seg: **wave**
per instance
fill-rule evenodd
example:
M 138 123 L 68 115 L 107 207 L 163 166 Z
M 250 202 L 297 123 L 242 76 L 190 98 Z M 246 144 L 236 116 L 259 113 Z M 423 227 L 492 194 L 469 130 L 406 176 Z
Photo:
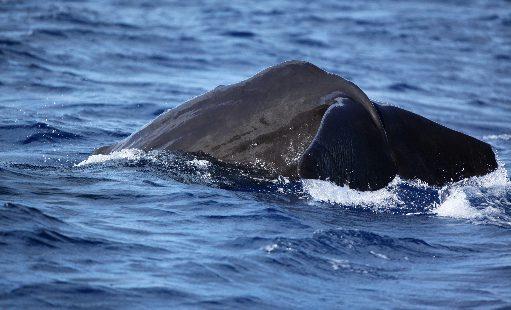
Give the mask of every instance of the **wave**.
M 4 38 L 0 38 L 0 45 L 9 46 L 18 46 L 22 44 L 22 42 L 15 40 Z
M 167 253 L 167 249 L 138 243 L 134 243 L 130 240 L 126 241 L 121 240 L 117 237 L 113 241 L 110 236 L 111 232 L 121 230 L 117 227 L 108 227 L 107 231 L 108 237 L 83 230 L 83 226 L 76 226 L 49 215 L 39 209 L 15 203 L 5 203 L 0 209 L 0 234 L 2 238 L 0 246 L 6 246 L 6 250 L 10 249 L 15 250 L 24 247 L 64 248 L 68 249 L 92 247 L 96 249 L 100 248 L 104 251 L 118 252 L 127 250 L 130 251 L 135 249 L 140 252 L 157 253 Z
M 313 48 L 327 48 L 331 46 L 327 43 L 321 40 L 310 38 L 294 38 L 293 37 L 292 42 L 297 44 Z
M 137 287 L 105 285 L 97 278 L 91 277 L 83 280 L 79 279 L 67 280 L 39 279 L 32 284 L 10 285 L 12 288 L 6 292 L 0 292 L 0 300 L 5 301 L 1 304 L 9 308 L 18 308 L 23 305 L 29 308 L 49 309 L 60 308 L 75 308 L 80 304 L 79 308 L 96 308 L 105 309 L 133 307 L 140 304 L 141 300 L 155 308 L 166 308 L 185 305 L 197 307 L 198 300 L 201 296 L 189 291 L 170 287 L 168 285 L 162 286 L 146 284 L 142 284 Z M 211 301 L 213 296 L 208 296 Z
M 412 264 L 431 259 L 431 257 L 457 257 L 468 253 L 472 254 L 472 250 L 468 248 L 448 246 L 440 244 L 429 243 L 421 239 L 413 238 L 399 238 L 363 230 L 347 229 L 324 229 L 315 231 L 310 237 L 297 238 L 281 237 L 270 239 L 262 239 L 252 240 L 243 238 L 247 240 L 236 240 L 235 243 L 245 243 L 253 246 L 258 245 L 259 249 L 269 255 L 262 261 L 269 265 L 274 265 L 294 273 L 304 274 L 308 273 L 317 274 L 317 270 L 334 277 L 339 273 L 365 277 L 390 279 L 394 277 L 396 268 L 402 268 L 403 264 Z
M 48 132 L 38 132 L 30 135 L 25 139 L 20 142 L 23 144 L 27 144 L 37 142 L 47 142 L 54 143 L 60 140 L 68 140 L 81 138 L 80 135 L 63 131 L 56 129 L 54 129 Z
M 41 122 L 35 122 L 37 123 L 25 124 L 16 124 L 4 125 L 0 125 L 0 130 L 20 129 L 52 129 L 54 128 L 45 123 Z
M 51 216 L 36 208 L 14 203 L 5 203 L 0 210 L 0 233 L 3 237 L 3 241 L 18 246 L 23 244 L 29 246 L 42 246 L 51 248 L 55 248 L 61 245 L 71 244 L 78 245 L 95 245 L 103 243 L 98 240 L 72 236 L 66 230 L 67 223 L 55 217 Z
M 474 219 L 481 218 L 487 216 L 491 216 L 498 215 L 499 210 L 493 207 L 488 207 L 481 210 L 476 208 L 472 207 L 466 193 L 460 188 L 456 188 L 449 191 L 447 195 L 442 199 L 443 201 L 434 208 L 433 211 L 436 214 L 440 216 L 457 218 L 468 219 Z
M 492 223 L 505 226 L 511 226 L 510 197 L 508 194 L 511 188 L 511 182 L 503 165 L 501 163 L 498 169 L 486 175 L 467 179 L 445 186 L 439 190 L 440 202 L 435 204 L 432 209 L 433 213 L 439 216 L 471 220 L 476 223 Z
M 395 83 L 387 87 L 391 90 L 400 92 L 413 91 L 423 91 L 423 89 L 418 86 L 407 83 Z
M 240 38 L 252 38 L 256 36 L 257 35 L 253 32 L 249 31 L 236 31 L 232 30 L 234 31 L 228 31 L 223 33 L 223 35 L 228 36 L 230 36 Z
M 376 191 L 368 191 L 364 192 L 351 189 L 347 186 L 339 186 L 331 182 L 319 180 L 303 180 L 304 191 L 311 196 L 314 200 L 347 206 L 355 206 L 362 205 L 378 207 L 383 207 L 389 205 L 396 204 L 401 202 L 395 191 L 393 189 L 396 184 L 400 182 L 398 177 L 388 186 Z
M 96 11 L 87 9 L 75 10 L 67 7 L 63 7 L 56 10 L 51 10 L 51 11 L 36 15 L 35 18 L 41 21 L 46 22 L 58 22 L 72 25 L 89 26 L 93 28 L 115 28 L 125 30 L 135 30 L 140 29 L 140 27 L 129 23 L 105 21 L 99 19 Z
M 473 220 L 478 223 L 492 223 L 500 225 L 511 225 L 511 216 L 508 205 L 505 201 L 511 200 L 508 194 L 511 184 L 504 166 L 500 164 L 497 170 L 484 176 L 474 177 L 447 185 L 441 188 L 430 186 L 418 180 L 403 180 L 398 177 L 381 190 L 361 192 L 345 186 L 339 186 L 327 181 L 317 180 L 303 180 L 296 182 L 281 177 L 276 179 L 255 175 L 248 171 L 223 165 L 209 158 L 204 159 L 196 156 L 153 151 L 147 152 L 135 149 L 125 149 L 106 155 L 92 155 L 75 165 L 75 167 L 92 167 L 96 165 L 125 165 L 139 167 L 150 165 L 163 176 L 169 176 L 178 181 L 188 183 L 197 183 L 229 189 L 278 195 L 288 195 L 308 200 L 309 204 L 324 203 L 336 205 L 346 208 L 364 209 L 374 212 L 386 212 L 405 215 L 430 215 L 460 219 Z
M 27 144 L 36 143 L 42 143 L 46 142 L 53 143 L 57 143 L 62 140 L 73 140 L 82 138 L 82 136 L 78 134 L 65 131 L 41 122 L 35 122 L 37 123 L 25 124 L 18 124 L 0 125 L 0 132 L 5 131 L 2 135 L 5 136 L 7 141 L 13 143 Z
M 126 166 L 140 168 L 149 168 L 155 173 L 164 178 L 170 178 L 183 183 L 190 183 L 201 184 L 228 189 L 241 190 L 261 190 L 264 185 L 268 188 L 264 191 L 271 192 L 278 188 L 282 191 L 288 191 L 282 188 L 282 182 L 285 187 L 289 187 L 288 182 L 282 179 L 276 180 L 267 179 L 256 172 L 250 171 L 245 168 L 228 165 L 217 161 L 211 157 L 196 154 L 176 153 L 161 151 L 152 151 L 146 152 L 136 149 L 123 149 L 125 150 L 115 151 L 107 155 L 91 155 L 84 160 L 74 165 L 77 168 L 81 168 L 85 169 L 92 168 L 97 165 L 106 166 Z
M 140 159 L 144 156 L 145 152 L 137 149 L 124 149 L 120 151 L 115 151 L 111 153 L 106 155 L 100 154 L 95 155 L 91 155 L 86 159 L 74 165 L 77 167 L 87 166 L 92 165 L 104 163 L 114 161 L 122 161 L 120 160 L 129 161 L 135 161 Z
M 476 223 L 490 223 L 507 226 L 511 225 L 511 216 L 508 211 L 510 197 L 508 193 L 511 188 L 511 182 L 504 167 L 501 163 L 498 169 L 486 175 L 467 179 L 438 188 L 429 186 L 419 181 L 406 181 L 397 177 L 388 185 L 382 189 L 370 192 L 361 192 L 351 189 L 346 186 L 342 187 L 326 181 L 312 180 L 304 180 L 304 190 L 314 201 L 325 202 L 346 207 L 352 206 L 365 208 L 375 211 L 392 211 L 409 215 L 416 215 L 420 214 L 471 220 Z M 411 212 L 414 208 L 416 212 Z M 411 188 L 411 192 L 407 189 Z
M 511 140 L 511 134 L 499 134 L 495 135 L 488 135 L 483 137 L 484 140 L 502 140 L 506 141 Z
M 434 245 L 420 239 L 412 238 L 396 238 L 362 230 L 344 229 L 327 229 L 315 231 L 311 238 L 298 239 L 282 238 L 277 238 L 262 248 L 266 251 L 270 252 L 304 250 L 311 253 L 316 252 L 324 254 L 337 255 L 355 254 L 363 252 L 370 254 L 378 258 L 390 259 L 388 258 L 402 259 L 404 254 L 410 257 L 429 257 L 432 255 L 442 255 L 450 253 L 457 253 L 467 250 L 462 248 L 454 248 L 441 245 Z M 381 252 L 380 255 L 376 255 L 377 251 Z
M 11 203 L 5 203 L 0 209 L 0 226 L 5 227 L 9 225 L 21 223 L 32 223 L 44 227 L 50 226 L 59 225 L 63 223 L 62 221 L 56 218 L 46 214 L 39 209 L 19 204 Z

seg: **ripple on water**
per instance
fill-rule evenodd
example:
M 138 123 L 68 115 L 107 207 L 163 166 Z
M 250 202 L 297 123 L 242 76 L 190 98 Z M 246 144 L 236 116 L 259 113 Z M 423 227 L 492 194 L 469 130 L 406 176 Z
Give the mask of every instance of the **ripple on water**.
M 61 141 L 81 139 L 83 137 L 78 134 L 62 130 L 48 124 L 39 122 L 28 124 L 22 124 L 0 125 L 0 132 L 4 138 L 6 143 L 14 143 L 23 145 L 37 143 L 57 143 Z
M 491 143 L 504 163 L 510 164 L 509 55 L 509 20 L 511 8 L 505 1 L 475 1 L 459 3 L 446 1 L 342 2 L 332 0 L 302 4 L 296 1 L 251 2 L 181 1 L 4 1 L 0 2 L 0 195 L 0 308 L 342 308 L 363 308 L 375 303 L 381 308 L 454 307 L 508 307 L 511 303 L 508 265 L 511 194 L 508 175 L 477 178 L 439 188 L 399 179 L 380 191 L 363 193 L 321 182 L 274 179 L 236 167 L 227 167 L 209 158 L 176 154 L 123 152 L 104 157 L 87 157 L 94 148 L 121 140 L 165 110 L 217 86 L 242 80 L 272 64 L 291 59 L 307 60 L 352 80 L 375 99 L 394 104 Z

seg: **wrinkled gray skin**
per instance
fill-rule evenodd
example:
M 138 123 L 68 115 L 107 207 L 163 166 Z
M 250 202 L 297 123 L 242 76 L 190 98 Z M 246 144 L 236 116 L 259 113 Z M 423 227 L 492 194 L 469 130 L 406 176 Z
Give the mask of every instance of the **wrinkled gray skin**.
M 333 74 L 326 72 L 307 62 L 289 61 L 269 68 L 244 81 L 228 86 L 220 86 L 160 115 L 142 129 L 116 144 L 99 148 L 93 154 L 106 154 L 123 149 L 164 150 L 206 154 L 225 163 L 260 168 L 273 175 L 329 180 L 338 184 L 361 190 L 374 190 L 385 186 L 397 174 L 405 178 L 420 179 L 433 185 L 440 185 L 474 175 L 481 175 L 494 170 L 497 166 L 493 152 L 488 144 L 442 126 L 400 108 L 376 105 L 353 83 Z

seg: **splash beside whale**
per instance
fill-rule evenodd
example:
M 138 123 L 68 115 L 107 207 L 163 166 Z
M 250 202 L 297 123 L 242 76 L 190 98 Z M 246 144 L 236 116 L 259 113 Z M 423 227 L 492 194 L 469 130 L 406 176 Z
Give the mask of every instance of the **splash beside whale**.
M 419 179 L 431 185 L 439 186 L 473 176 L 486 174 L 496 169 L 498 165 L 490 145 L 464 134 L 447 128 L 418 115 L 393 106 L 385 106 L 372 102 L 359 87 L 337 75 L 329 73 L 307 62 L 289 61 L 269 68 L 244 81 L 228 86 L 220 86 L 173 109 L 166 111 L 141 129 L 118 143 L 96 149 L 93 154 L 106 154 L 124 149 L 161 150 L 205 154 L 225 163 L 261 169 L 274 176 L 281 175 L 286 177 L 329 180 L 339 185 L 345 185 L 358 190 L 376 190 L 385 186 L 397 175 L 405 179 Z

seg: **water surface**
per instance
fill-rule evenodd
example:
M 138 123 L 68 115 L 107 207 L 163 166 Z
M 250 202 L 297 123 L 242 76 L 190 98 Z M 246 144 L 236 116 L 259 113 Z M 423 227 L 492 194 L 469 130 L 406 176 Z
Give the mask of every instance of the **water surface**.
M 98 1 L 8 1 L 0 1 L 0 308 L 96 307 L 101 308 L 199 307 L 212 308 L 267 307 L 292 308 L 343 307 L 511 307 L 511 185 L 508 174 L 511 158 L 511 2 L 507 1 L 363 1 L 328 1 L 300 3 L 293 1 Z M 249 77 L 266 67 L 290 59 L 306 60 L 354 81 L 375 100 L 395 104 L 490 143 L 499 157 L 500 169 L 490 175 L 439 188 L 397 179 L 379 192 L 361 193 L 320 181 L 254 180 L 239 171 L 224 169 L 197 158 L 129 150 L 104 158 L 88 158 L 94 148 L 122 139 L 161 113 L 220 84 L 230 84 Z

